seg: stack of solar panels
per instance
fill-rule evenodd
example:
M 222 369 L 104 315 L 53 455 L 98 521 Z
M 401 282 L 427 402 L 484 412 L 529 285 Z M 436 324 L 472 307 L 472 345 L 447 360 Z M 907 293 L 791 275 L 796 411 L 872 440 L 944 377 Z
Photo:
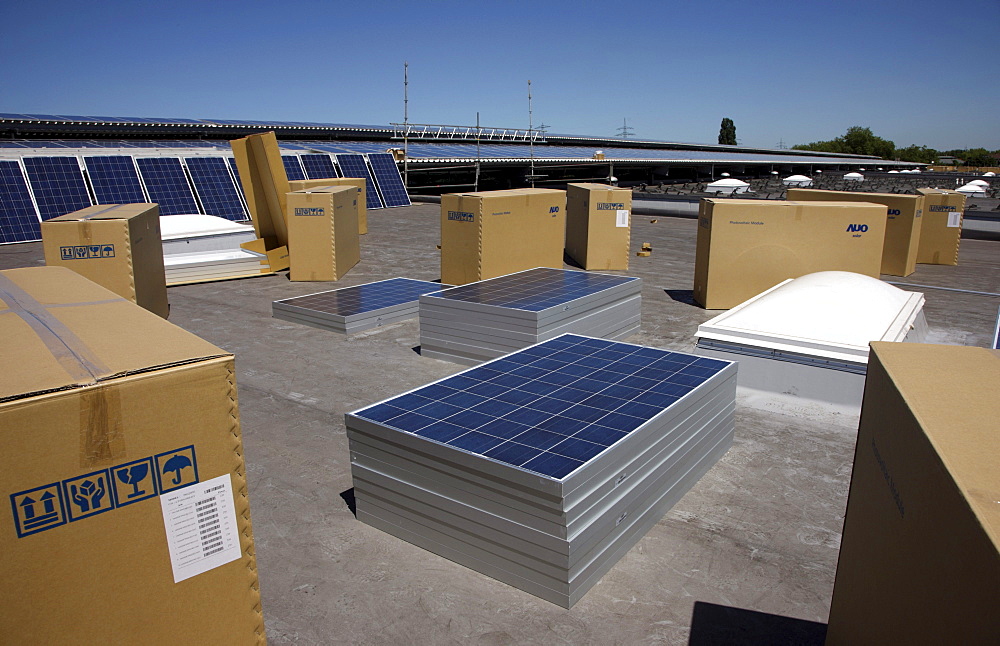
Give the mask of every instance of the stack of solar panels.
M 736 363 L 574 335 L 564 335 L 346 415 L 358 520 L 561 606 L 572 607 L 728 449 L 733 438 L 736 379 Z
M 164 251 L 164 264 L 167 285 L 171 285 L 260 275 L 271 272 L 264 256 L 241 249 L 240 245 L 256 238 L 253 226 L 241 224 L 216 216 L 195 214 L 180 214 L 160 217 L 162 243 Z
M 395 278 L 386 280 L 276 301 L 272 303 L 272 317 L 344 333 L 351 333 L 411 318 L 417 316 L 419 303 L 418 298 L 422 294 L 440 291 L 444 286 L 438 283 L 401 278 Z
M 420 297 L 421 355 L 472 365 L 565 333 L 576 333 L 610 339 L 623 339 L 639 330 L 641 314 L 641 278 L 548 268 L 537 268 L 457 287 Z

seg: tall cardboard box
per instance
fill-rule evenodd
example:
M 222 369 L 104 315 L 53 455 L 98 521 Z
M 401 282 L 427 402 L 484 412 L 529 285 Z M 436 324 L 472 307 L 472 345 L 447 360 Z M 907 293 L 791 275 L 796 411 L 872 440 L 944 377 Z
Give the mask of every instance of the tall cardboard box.
M 290 189 L 292 192 L 304 190 L 311 188 L 327 186 L 354 186 L 359 190 L 358 201 L 358 232 L 362 235 L 367 234 L 368 230 L 367 225 L 367 203 L 366 199 L 367 191 L 365 178 L 326 178 L 324 179 L 294 180 L 289 181 Z
M 561 190 L 545 189 L 513 189 L 506 190 L 443 195 L 441 205 L 441 279 L 444 284 L 460 285 L 537 267 L 562 268 L 565 237 L 566 192 Z
M 707 309 L 729 309 L 785 280 L 820 271 L 848 271 L 878 278 L 886 218 L 884 207 L 872 204 L 792 202 L 734 199 L 704 199 L 700 202 L 693 294 L 695 300 Z
M 239 174 L 239 178 L 257 236 L 264 240 L 266 249 L 271 250 L 287 245 L 287 229 L 285 221 L 285 196 L 291 190 L 274 131 L 252 135 L 230 141 Z
M 289 240 L 290 281 L 337 281 L 360 260 L 360 252 L 357 211 L 358 207 L 358 192 L 354 186 L 325 186 L 289 193 L 286 198 L 288 213 L 287 219 Z
M 43 222 L 41 228 L 46 265 L 67 267 L 80 274 L 164 318 L 168 316 L 168 303 L 158 205 L 141 203 L 135 204 L 93 206 Z
M 590 183 L 572 183 L 567 185 L 566 230 L 566 253 L 586 270 L 627 270 L 630 250 L 630 219 L 632 195 L 631 190 Z
M 872 342 L 854 462 L 827 633 L 827 644 L 996 644 L 1000 633 L 1000 449 L 1000 401 L 995 394 L 1000 378 L 1000 353 L 982 348 L 877 342 Z
M 61 266 L 0 271 L 0 356 L 10 369 L 0 371 L 0 479 L 7 508 L 0 518 L 0 620 L 5 644 L 261 644 L 265 642 L 241 438 L 233 356 Z
M 917 192 L 925 197 L 925 201 L 917 259 L 917 264 L 957 265 L 963 218 L 966 200 L 966 196 L 956 191 L 943 189 L 921 188 Z
M 921 231 L 921 221 L 924 210 L 924 196 L 836 191 L 799 188 L 789 188 L 787 192 L 787 200 L 815 201 L 865 202 L 882 204 L 887 207 L 887 218 L 881 273 L 899 276 L 907 276 L 915 271 Z

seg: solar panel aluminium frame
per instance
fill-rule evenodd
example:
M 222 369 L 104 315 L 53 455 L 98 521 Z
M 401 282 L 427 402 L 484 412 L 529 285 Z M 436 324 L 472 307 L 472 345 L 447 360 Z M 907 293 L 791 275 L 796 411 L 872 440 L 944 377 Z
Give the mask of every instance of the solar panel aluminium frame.
M 369 166 L 373 180 L 378 187 L 383 204 L 388 208 L 410 206 L 411 202 L 393 156 L 388 153 L 370 153 L 365 156 Z
M 204 213 L 204 211 L 182 159 L 178 154 L 169 156 L 134 156 L 135 161 L 143 187 L 150 199 L 160 205 L 160 215 L 168 215 L 188 213 Z M 153 161 L 172 160 L 176 162 L 195 208 L 191 211 L 175 210 L 175 205 L 164 201 L 162 196 L 155 196 L 152 190 L 150 190 L 148 180 L 143 172 L 141 162 L 148 160 Z
M 146 203 L 150 202 L 148 195 L 143 184 L 133 155 L 80 155 L 83 165 L 97 204 Z M 139 195 L 130 197 L 119 194 L 107 194 L 102 197 L 106 190 L 101 182 L 94 177 L 101 172 L 97 167 L 97 160 L 109 160 L 111 159 L 127 159 L 135 182 L 134 188 L 138 188 Z M 91 159 L 95 162 L 92 169 Z M 98 189 L 100 184 L 102 188 Z M 139 199 L 131 199 L 137 197 Z
M 29 185 L 24 167 L 19 159 L 0 160 L 0 166 L 16 171 L 10 174 L 10 180 L 15 182 L 19 179 L 23 193 L 16 202 L 11 199 L 4 200 L 1 205 L 8 211 L 6 216 L 18 230 L 17 234 L 9 236 L 5 234 L 0 237 L 0 244 L 10 244 L 41 240 L 39 211 Z M 0 182 L 7 183 L 7 178 L 0 174 Z M 7 192 L 6 196 L 11 196 L 12 192 Z M 27 202 L 23 201 L 26 196 Z
M 368 210 L 380 209 L 384 207 L 384 203 L 382 197 L 374 180 L 365 155 L 358 153 L 338 153 L 332 155 L 336 160 L 338 166 L 343 177 L 352 177 L 366 180 L 366 206 Z M 358 160 L 360 160 L 360 167 L 355 167 L 351 165 Z M 362 172 L 365 174 L 359 177 L 355 174 L 348 174 L 355 173 L 355 168 L 357 172 Z M 345 167 L 345 159 L 348 165 Z
M 74 155 L 26 155 L 19 159 L 38 215 L 41 222 L 94 205 L 94 198 L 92 194 L 78 156 Z M 83 194 L 87 197 L 87 202 L 54 208 L 56 202 L 38 194 L 39 190 L 50 190 L 49 187 L 36 187 L 32 177 L 27 160 L 51 160 L 49 159 L 71 160 L 75 166 L 83 187 Z M 55 180 L 45 179 L 46 183 Z M 46 217 L 48 211 L 52 212 Z
M 294 181 L 307 179 L 307 178 L 300 156 L 297 154 L 288 154 L 282 153 L 281 156 L 286 172 L 288 179 Z M 293 165 L 293 169 L 297 169 L 300 176 L 293 177 L 289 172 L 289 168 L 290 163 Z
M 197 203 L 202 213 L 224 218 L 231 221 L 238 222 L 250 221 L 250 213 L 231 164 L 222 156 L 191 156 L 179 158 L 183 169 L 196 198 Z M 202 169 L 192 167 L 191 161 L 219 160 L 222 169 L 206 169 L 210 171 L 221 171 L 226 174 L 222 177 L 228 180 L 228 184 L 223 183 L 222 187 L 214 186 L 199 186 L 199 179 L 209 179 L 207 175 L 202 174 Z M 241 212 L 238 219 L 215 213 L 206 213 L 209 209 L 207 203 L 211 201 L 228 202 L 230 208 L 237 204 Z M 231 186 L 235 193 L 227 199 L 219 190 L 224 191 Z M 202 189 L 210 189 L 213 193 Z M 231 200 L 235 196 L 235 204 Z
M 306 179 L 317 179 L 338 178 L 343 176 L 334 157 L 329 153 L 324 152 L 314 153 L 310 152 L 308 153 L 300 153 L 298 156 Z M 329 162 L 334 174 L 332 177 L 328 174 L 315 172 L 321 170 L 316 164 L 320 159 L 324 159 Z M 314 173 L 321 176 L 314 177 Z

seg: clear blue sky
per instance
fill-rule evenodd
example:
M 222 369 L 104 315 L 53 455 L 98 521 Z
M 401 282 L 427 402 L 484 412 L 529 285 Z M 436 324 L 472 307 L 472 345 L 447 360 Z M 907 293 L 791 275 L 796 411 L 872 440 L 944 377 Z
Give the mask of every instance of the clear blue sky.
M 1000 87 L 996 72 L 1000 25 L 1000 0 L 788 2 L 461 2 L 425 0 L 421 2 L 271 2 L 107 0 L 95 3 L 7 0 L 0 9 L 0 112 L 315 121 L 383 125 L 403 119 L 403 61 L 409 61 L 409 120 L 416 123 L 474 124 L 477 111 L 484 126 L 527 127 L 527 80 L 532 80 L 534 123 L 550 125 L 550 132 L 613 136 L 626 118 L 636 137 L 714 144 L 722 117 L 733 118 L 742 145 L 772 147 L 835 138 L 854 125 L 865 126 L 901 147 L 916 143 L 939 149 L 975 147 L 1000 148 Z

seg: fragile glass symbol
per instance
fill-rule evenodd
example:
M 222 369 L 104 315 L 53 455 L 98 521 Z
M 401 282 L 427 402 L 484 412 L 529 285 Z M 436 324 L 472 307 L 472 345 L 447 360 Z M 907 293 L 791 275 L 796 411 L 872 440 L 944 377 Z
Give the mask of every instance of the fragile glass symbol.
M 134 491 L 126 496 L 128 498 L 134 498 L 147 492 L 139 489 L 139 484 L 145 478 L 148 473 L 149 467 L 147 463 L 140 463 L 133 466 L 119 469 L 116 473 L 119 480 L 124 484 L 132 485 Z
M 175 472 L 172 479 L 172 484 L 177 485 L 181 484 L 181 471 L 183 468 L 193 466 L 191 461 L 188 457 L 178 454 L 167 460 L 163 467 L 163 472 L 165 475 L 171 472 Z

